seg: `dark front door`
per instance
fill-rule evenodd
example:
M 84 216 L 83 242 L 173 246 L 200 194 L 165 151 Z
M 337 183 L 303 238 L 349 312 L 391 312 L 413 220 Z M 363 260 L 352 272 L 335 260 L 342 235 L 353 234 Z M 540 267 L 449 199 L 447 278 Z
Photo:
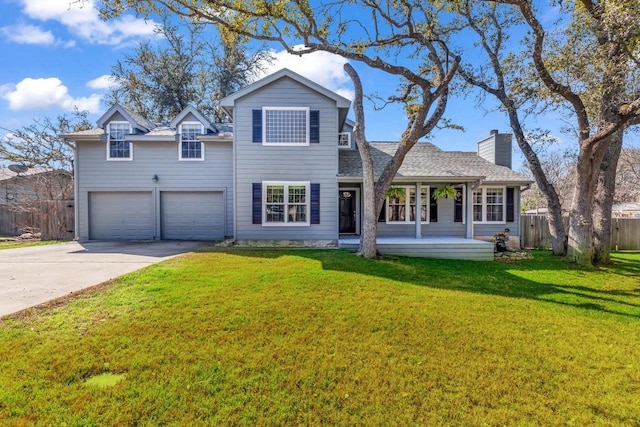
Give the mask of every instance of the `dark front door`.
M 356 192 L 352 190 L 339 191 L 339 233 L 356 233 Z

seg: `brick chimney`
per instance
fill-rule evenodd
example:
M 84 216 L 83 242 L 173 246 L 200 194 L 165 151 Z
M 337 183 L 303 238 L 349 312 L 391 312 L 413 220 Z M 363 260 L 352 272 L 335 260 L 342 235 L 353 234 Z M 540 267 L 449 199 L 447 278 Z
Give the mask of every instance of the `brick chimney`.
M 505 166 L 511 169 L 512 165 L 512 134 L 502 134 L 497 130 L 491 130 L 489 137 L 479 142 L 478 143 L 478 156 L 479 156 L 497 165 Z

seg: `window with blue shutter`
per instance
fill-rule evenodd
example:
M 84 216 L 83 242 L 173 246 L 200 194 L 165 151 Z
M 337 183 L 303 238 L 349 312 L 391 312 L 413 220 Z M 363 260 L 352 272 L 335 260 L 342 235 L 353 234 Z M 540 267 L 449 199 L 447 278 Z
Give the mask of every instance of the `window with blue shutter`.
M 319 143 L 320 136 L 319 117 L 319 110 L 311 110 L 310 113 L 310 120 L 309 118 L 310 124 L 310 143 Z
M 429 200 L 430 214 L 429 221 L 432 222 L 437 222 L 438 220 L 438 204 L 437 200 L 433 197 L 436 189 L 437 188 L 431 187 L 429 193 Z
M 455 198 L 454 207 L 454 222 L 463 222 L 463 192 L 462 187 L 455 187 L 457 193 Z
M 320 183 L 310 183 L 310 190 L 311 191 L 310 200 L 311 204 L 310 209 L 311 213 L 310 214 L 310 224 L 320 224 Z
M 262 224 L 262 183 L 253 183 L 252 196 L 253 200 L 252 205 L 252 224 Z
M 514 222 L 515 212 L 515 207 L 514 188 L 510 187 L 506 189 L 506 222 Z
M 262 109 L 252 110 L 252 143 L 262 143 Z

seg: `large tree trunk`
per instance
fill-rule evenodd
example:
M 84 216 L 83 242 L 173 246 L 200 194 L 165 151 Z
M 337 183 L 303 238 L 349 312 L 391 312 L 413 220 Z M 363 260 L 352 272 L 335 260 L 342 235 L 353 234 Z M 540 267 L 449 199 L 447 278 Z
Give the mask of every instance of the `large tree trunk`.
M 612 209 L 615 193 L 617 166 L 621 151 L 624 132 L 620 130 L 609 137 L 609 148 L 601 164 L 597 187 L 595 193 L 593 213 L 594 243 L 594 264 L 606 264 L 610 262 L 611 240 Z
M 589 266 L 593 264 L 594 256 L 593 233 L 593 219 L 592 215 L 595 190 L 598 182 L 598 173 L 602 160 L 607 151 L 607 139 L 587 149 L 581 149 L 576 167 L 577 174 L 573 198 L 569 217 L 568 256 L 570 260 L 582 265 Z

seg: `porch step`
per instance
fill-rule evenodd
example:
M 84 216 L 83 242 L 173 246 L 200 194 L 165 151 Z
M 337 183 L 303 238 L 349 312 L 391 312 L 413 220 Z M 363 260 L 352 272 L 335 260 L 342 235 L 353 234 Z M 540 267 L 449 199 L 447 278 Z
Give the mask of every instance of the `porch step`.
M 475 260 L 483 260 L 488 261 L 494 259 L 494 243 L 477 240 L 453 237 L 436 237 L 419 239 L 403 237 L 379 237 L 377 240 L 378 251 L 383 254 L 388 254 L 404 256 L 446 259 Z M 359 250 L 359 238 L 349 236 L 344 238 L 339 238 L 339 247 L 347 249 Z

